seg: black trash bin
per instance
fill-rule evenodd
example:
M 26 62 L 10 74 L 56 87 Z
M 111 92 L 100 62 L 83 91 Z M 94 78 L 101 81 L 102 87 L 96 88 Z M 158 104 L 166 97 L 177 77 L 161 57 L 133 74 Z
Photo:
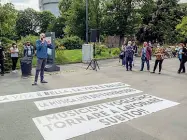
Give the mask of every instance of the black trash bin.
M 31 75 L 32 65 L 32 58 L 26 57 L 25 57 L 21 59 L 20 62 L 22 74 L 23 77 L 26 77 Z

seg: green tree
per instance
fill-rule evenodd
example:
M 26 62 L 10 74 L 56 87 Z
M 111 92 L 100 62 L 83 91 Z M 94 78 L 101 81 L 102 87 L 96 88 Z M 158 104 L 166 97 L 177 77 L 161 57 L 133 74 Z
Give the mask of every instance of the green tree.
M 9 4 L 1 5 L 0 3 L 0 35 L 3 36 L 8 36 L 13 35 L 16 33 L 14 32 L 16 20 L 17 14 L 17 12 L 12 4 L 8 3 Z
M 47 31 L 54 32 L 55 32 L 55 36 L 58 38 L 62 38 L 64 35 L 65 21 L 66 20 L 62 17 L 59 17 L 55 19 L 52 24 L 50 24 L 47 30 Z
M 59 4 L 59 8 L 62 15 L 65 15 L 66 13 L 70 8 L 72 4 L 73 0 L 60 0 Z
M 178 24 L 184 15 L 185 14 L 181 7 L 178 4 L 178 0 L 158 0 L 155 4 L 155 6 L 152 13 L 152 17 L 150 21 L 148 23 L 144 22 L 145 23 L 140 30 L 139 39 L 139 40 L 143 41 L 147 40 L 154 41 L 169 43 L 175 43 L 177 40 L 177 34 L 175 30 L 176 25 Z
M 85 39 L 85 26 L 86 28 L 85 21 L 85 0 L 78 0 L 74 1 L 65 13 L 65 16 L 62 16 L 65 18 L 66 22 L 65 21 L 66 26 L 64 30 L 65 34 L 70 35 L 76 35 L 80 37 L 81 39 Z
M 134 35 L 136 32 L 137 27 L 139 27 L 139 25 L 141 22 L 141 17 L 138 11 L 140 11 L 137 9 L 141 8 L 141 5 L 139 5 L 145 1 L 143 0 L 109 0 L 105 2 L 104 7 L 104 15 L 102 19 L 102 27 L 104 34 L 109 35 L 118 35 L 122 38 L 121 39 L 125 36 L 130 35 Z
M 25 36 L 30 34 L 33 35 L 37 35 L 39 30 L 40 24 L 40 16 L 39 12 L 36 11 L 30 8 L 27 9 L 23 11 L 19 11 L 17 20 L 16 25 L 16 31 L 19 36 Z
M 90 28 L 96 29 L 100 29 L 101 28 L 101 24 L 103 12 L 103 9 L 104 3 L 107 1 L 103 0 L 104 1 L 96 0 L 89 0 L 89 18 L 90 16 L 89 20 L 89 24 Z
M 49 27 L 56 19 L 56 18 L 51 12 L 47 11 L 44 11 L 40 13 L 40 32 L 45 33 Z
M 66 26 L 64 30 L 65 34 L 68 35 L 78 36 L 82 39 L 85 39 L 85 27 L 86 27 L 85 23 L 86 13 L 86 9 L 85 4 L 86 6 L 85 0 L 77 0 L 72 2 L 72 0 L 61 0 L 59 6 L 61 12 L 61 16 L 65 19 L 66 23 L 65 21 Z M 98 30 L 101 26 L 102 10 L 102 4 L 105 0 L 101 2 L 102 1 L 96 0 L 89 0 L 89 28 L 98 28 Z
M 176 29 L 180 35 L 186 38 L 187 38 L 187 16 L 185 16 L 184 18 L 183 16 L 182 22 L 176 26 Z

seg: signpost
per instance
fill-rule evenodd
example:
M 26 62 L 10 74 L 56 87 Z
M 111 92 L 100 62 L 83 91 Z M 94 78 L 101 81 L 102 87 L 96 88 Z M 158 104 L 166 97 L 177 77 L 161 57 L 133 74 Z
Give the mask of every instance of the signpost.
M 49 49 L 48 47 L 48 53 L 47 64 L 45 68 L 45 71 L 50 72 L 56 71 L 60 71 L 60 67 L 56 66 L 55 63 L 55 46 L 56 48 L 55 43 L 55 33 L 53 32 L 48 32 L 50 33 L 46 33 L 46 41 L 50 41 L 53 46 L 53 49 Z

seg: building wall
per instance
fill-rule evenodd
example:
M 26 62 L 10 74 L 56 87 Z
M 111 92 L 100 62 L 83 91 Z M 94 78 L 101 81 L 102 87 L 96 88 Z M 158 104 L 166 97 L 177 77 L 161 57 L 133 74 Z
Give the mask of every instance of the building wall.
M 60 15 L 59 8 L 58 9 L 59 0 L 39 0 L 39 6 L 41 11 L 49 11 L 55 15 L 56 17 Z

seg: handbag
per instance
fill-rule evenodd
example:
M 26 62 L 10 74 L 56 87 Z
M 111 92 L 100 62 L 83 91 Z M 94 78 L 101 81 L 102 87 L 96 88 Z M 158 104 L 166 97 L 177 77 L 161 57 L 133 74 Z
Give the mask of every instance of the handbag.
M 124 57 L 124 52 L 121 52 L 119 56 L 120 59 L 123 59 Z

